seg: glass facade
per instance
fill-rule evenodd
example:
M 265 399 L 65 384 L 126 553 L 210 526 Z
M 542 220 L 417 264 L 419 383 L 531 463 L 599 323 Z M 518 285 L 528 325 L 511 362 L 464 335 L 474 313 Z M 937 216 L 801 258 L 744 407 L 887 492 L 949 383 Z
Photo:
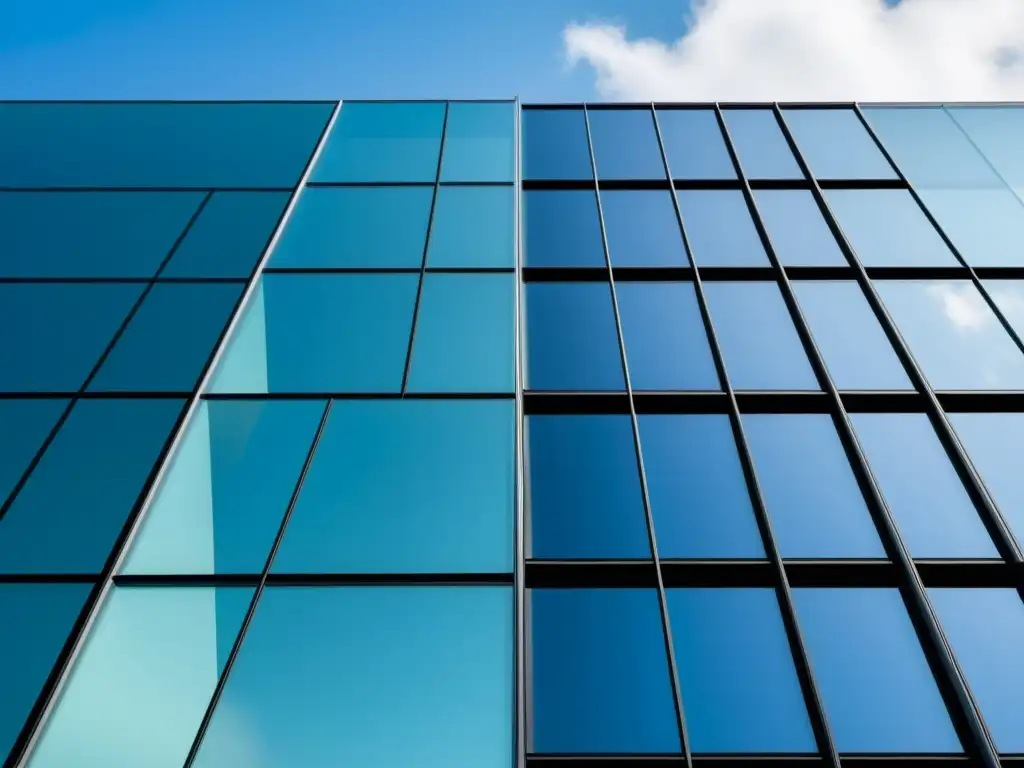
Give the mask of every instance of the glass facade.
M 581 768 L 612 765 L 910 767 L 1024 764 L 1024 340 L 1024 107 L 997 105 L 558 104 L 444 100 L 415 102 L 139 103 L 0 103 L 0 718 L 2 768 L 379 766 L 383 768 Z

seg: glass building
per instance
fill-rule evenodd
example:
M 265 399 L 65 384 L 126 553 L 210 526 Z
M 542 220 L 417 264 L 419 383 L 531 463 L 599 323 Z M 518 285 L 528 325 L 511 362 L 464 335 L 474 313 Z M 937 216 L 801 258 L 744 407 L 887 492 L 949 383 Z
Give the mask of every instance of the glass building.
M 0 103 L 0 762 L 32 768 L 524 768 L 644 765 L 911 767 L 1024 765 L 1024 107 L 1008 105 L 727 104 L 524 105 L 508 102 Z

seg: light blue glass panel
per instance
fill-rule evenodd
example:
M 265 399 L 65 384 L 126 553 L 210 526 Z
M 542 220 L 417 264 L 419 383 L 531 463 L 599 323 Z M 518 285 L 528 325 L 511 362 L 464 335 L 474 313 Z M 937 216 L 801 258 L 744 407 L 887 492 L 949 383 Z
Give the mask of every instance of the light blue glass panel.
M 897 175 L 853 110 L 841 109 L 784 109 L 784 119 L 812 175 L 819 179 L 896 179 Z
M 441 174 L 441 181 L 480 182 L 512 182 L 514 173 L 514 143 L 515 109 L 513 102 L 487 103 L 453 103 L 449 107 Z
M 512 267 L 514 263 L 514 188 L 510 186 L 443 186 L 438 189 L 430 235 L 427 267 L 483 268 Z
M 811 192 L 806 190 L 757 190 L 753 192 L 755 203 L 776 255 L 783 266 L 846 266 L 848 263 L 820 210 Z
M 593 109 L 588 111 L 588 116 L 598 178 L 605 179 L 662 179 L 666 177 L 664 165 L 658 144 L 652 112 L 648 109 Z
M 596 195 L 593 191 L 577 190 L 532 190 L 524 193 L 523 225 L 525 232 L 525 266 L 568 266 L 605 266 L 605 255 L 601 234 Z
M 564 179 L 569 180 L 594 179 L 587 137 L 586 120 L 582 109 L 546 110 L 527 109 L 522 111 L 523 173 L 525 179 Z
M 403 400 L 347 401 L 335 401 L 274 564 L 274 572 L 439 573 L 511 572 L 514 487 L 514 403 L 510 400 Z
M 674 204 L 670 192 L 647 190 L 603 190 L 601 194 L 602 213 L 604 221 L 610 259 L 613 266 L 670 266 L 681 267 L 689 265 Z
M 736 172 L 728 152 L 714 111 L 709 109 L 657 109 L 656 116 L 671 174 L 674 179 L 694 179 L 707 180 L 736 179 Z
M 792 153 L 773 111 L 769 109 L 724 109 L 722 113 L 733 145 L 744 172 L 749 179 L 793 179 L 804 177 Z
M 191 419 L 186 433 L 171 459 L 169 468 L 144 518 L 122 572 L 130 574 L 224 574 L 261 573 L 292 496 L 325 406 L 316 400 L 297 401 L 203 401 Z
M 742 192 L 737 190 L 688 190 L 676 192 L 693 259 L 698 266 L 767 266 L 769 262 Z
M 1024 111 L 1018 106 L 989 105 L 979 107 L 949 106 L 945 109 L 955 122 L 961 127 L 1001 179 L 1020 196 L 1024 191 L 1024 151 L 1019 140 L 1024 130 Z
M 983 286 L 986 292 L 1014 331 L 1019 336 L 1024 335 L 1024 280 L 1008 280 L 992 279 L 983 281 Z
M 253 589 L 248 587 L 115 588 L 106 601 L 27 763 L 32 768 L 64 768 L 69 765 L 142 766 L 149 768 L 178 768 L 182 767 L 252 598 Z
M 964 260 L 971 266 L 1024 266 L 1024 260 L 1017 245 L 1024 237 L 1024 203 L 1008 189 L 928 189 L 920 193 L 923 202 Z
M 382 768 L 511 768 L 513 757 L 513 618 L 511 589 L 500 587 L 408 587 L 268 588 L 263 595 L 195 762 L 196 768 L 257 765 L 261 768 L 292 768 L 296 766 L 375 766 Z
M 63 399 L 34 399 L 0 399 L 0 496 L 0 506 L 5 502 L 56 423 L 69 402 Z

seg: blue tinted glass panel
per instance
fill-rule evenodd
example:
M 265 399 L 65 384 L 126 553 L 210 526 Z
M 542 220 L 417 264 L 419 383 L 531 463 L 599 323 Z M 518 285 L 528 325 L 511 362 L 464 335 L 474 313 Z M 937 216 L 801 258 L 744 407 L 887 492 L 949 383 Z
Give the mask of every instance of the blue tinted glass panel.
M 983 280 L 983 286 L 986 292 L 996 305 L 999 311 L 1004 317 L 1018 336 L 1024 335 L 1024 280 L 995 280 Z
M 601 191 L 601 202 L 610 259 L 613 266 L 689 266 L 674 205 L 669 191 L 609 191 Z
M 514 486 L 514 405 L 510 400 L 486 401 L 403 400 L 347 401 L 335 401 L 273 567 L 276 572 L 416 573 L 511 572 Z
M 885 555 L 856 479 L 830 416 L 823 414 L 746 414 L 742 420 L 767 509 L 773 523 L 780 552 L 786 558 L 871 558 Z
M 647 109 L 636 110 L 630 109 L 595 109 L 588 112 L 588 117 L 598 177 L 604 179 L 665 179 L 665 171 L 658 142 L 652 113 Z
M 728 152 L 714 111 L 707 109 L 692 110 L 688 109 L 658 109 L 656 115 L 670 171 L 674 179 L 736 179 L 736 172 Z
M 0 444 L 0 506 L 4 503 L 65 409 L 68 401 L 60 399 L 1 399 L 0 404 Z
M 534 589 L 528 597 L 532 653 L 533 722 L 528 747 L 538 753 L 670 753 L 681 751 L 656 590 L 639 589 Z
M 373 187 L 335 188 L 311 187 L 304 190 L 269 262 L 270 267 L 324 268 L 335 267 L 421 267 L 433 194 L 433 187 Z
M 253 596 L 251 587 L 114 588 L 89 635 L 28 763 L 33 768 L 62 768 L 69 765 L 145 766 L 155 768 L 181 768 Z M 132 738 L 125 738 L 125 727 L 130 727 Z
M 812 175 L 819 179 L 896 179 L 897 175 L 853 110 L 849 109 L 786 109 L 784 113 L 784 119 Z
M 785 266 L 846 266 L 848 262 L 840 249 L 811 192 L 806 190 L 758 190 L 753 193 L 758 211 L 780 263 Z
M 999 390 L 1024 388 L 1024 357 L 972 283 L 965 280 L 919 280 L 915 281 L 875 281 L 875 287 L 918 363 L 934 388 L 942 390 Z
M 211 385 L 211 392 L 257 393 L 276 392 L 396 392 L 401 390 L 419 276 L 414 274 L 321 274 L 317 275 L 273 274 L 263 276 L 230 340 Z
M 442 181 L 481 182 L 512 181 L 514 170 L 514 144 L 515 108 L 512 102 L 498 103 L 450 103 L 449 108 L 441 175 Z
M 526 287 L 527 383 L 529 388 L 543 390 L 622 390 L 625 385 L 609 284 L 603 283 L 528 283 Z
M 511 392 L 515 391 L 514 350 L 514 274 L 427 274 L 424 278 L 407 385 L 409 392 Z
M 719 382 L 693 285 L 689 283 L 623 282 L 616 284 L 616 294 L 632 388 L 638 390 L 719 390 Z
M 523 155 L 524 179 L 562 179 L 573 180 L 593 178 L 585 115 L 581 109 L 549 110 L 529 110 L 522 111 Z
M 862 291 L 855 281 L 794 281 L 792 285 L 802 312 L 831 377 L 839 390 L 900 389 L 913 389 L 912 384 Z
M 639 420 L 642 454 L 660 558 L 761 558 L 764 553 L 728 417 L 715 414 L 691 415 L 640 415 Z
M 604 266 L 606 262 L 601 235 L 596 196 L 593 191 L 532 190 L 524 193 L 525 266 Z
M 195 386 L 245 287 L 238 283 L 163 283 L 153 286 L 89 386 L 89 391 L 191 391 Z
M 678 192 L 677 196 L 693 259 L 698 266 L 767 266 L 769 261 L 752 219 L 742 192 L 737 190 L 691 190 Z
M 260 768 L 292 768 L 298 760 L 305 766 L 360 766 L 440 768 L 511 768 L 513 752 L 512 590 L 500 587 L 415 587 L 268 588 L 262 597 L 194 765 L 203 768 L 251 764 L 250 755 L 258 755 Z M 239 721 L 248 729 L 240 735 Z
M 779 289 L 774 282 L 708 282 L 703 287 L 716 334 L 732 386 L 737 389 L 771 389 L 818 390 L 818 385 Z
M 182 410 L 184 401 L 176 399 L 79 400 L 0 523 L 0 573 L 99 573 Z
M 976 558 L 999 557 L 967 493 L 926 415 L 913 413 L 895 414 L 851 414 L 858 439 L 874 476 L 912 557 L 919 558 Z
M 666 595 L 681 693 L 686 706 L 687 728 L 692 751 L 717 753 L 816 752 L 816 746 L 775 595 L 772 589 L 739 589 L 667 589 Z
M 749 179 L 786 179 L 803 178 L 803 174 L 792 153 L 773 111 L 769 109 L 724 109 L 722 113 L 733 145 L 744 172 Z
M 958 126 L 962 127 L 971 140 L 1001 179 L 1019 194 L 1024 190 L 1024 153 L 1021 149 L 1020 137 L 1024 129 L 1024 111 L 1018 106 L 991 106 L 980 107 L 951 106 L 945 109 Z
M 514 260 L 514 187 L 443 186 L 438 189 L 430 235 L 428 267 L 512 267 Z
M 445 103 L 382 103 L 346 102 L 341 107 L 336 121 L 311 176 L 312 182 L 433 182 L 437 176 L 445 111 Z
M 133 574 L 210 574 L 261 573 L 312 444 L 324 407 L 323 402 L 304 401 L 203 401 L 192 418 L 136 536 L 123 572 Z
M 924 655 L 897 589 L 800 588 L 792 590 L 795 606 L 812 667 L 839 752 L 962 752 L 960 745 Z
M 578 415 L 574 416 L 531 416 L 528 423 L 529 467 L 529 506 L 531 558 L 574 559 L 650 558 L 651 554 L 635 449 L 631 419 L 624 415 Z
M 1014 245 L 1024 239 L 1024 203 L 1008 189 L 942 189 L 938 190 L 924 190 L 920 193 L 923 202 L 965 261 L 971 266 L 1024 266 L 1024 259 Z

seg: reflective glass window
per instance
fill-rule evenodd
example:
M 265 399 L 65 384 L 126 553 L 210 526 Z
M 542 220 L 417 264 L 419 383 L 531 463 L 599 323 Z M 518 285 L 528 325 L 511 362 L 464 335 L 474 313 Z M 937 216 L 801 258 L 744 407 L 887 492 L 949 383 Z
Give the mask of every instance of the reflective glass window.
M 568 180 L 593 179 L 593 174 L 587 135 L 586 119 L 582 109 L 528 109 L 522 111 L 523 166 L 525 179 L 564 179 Z
M 767 266 L 769 262 L 742 192 L 737 190 L 688 190 L 678 192 L 677 196 L 693 259 L 698 266 Z
M 964 131 L 1005 183 L 1020 195 L 1024 190 L 1024 153 L 1021 149 L 1020 137 L 1024 129 L 1024 113 L 1019 106 L 990 105 L 981 107 L 949 106 L 944 109 Z
M 514 144 L 515 108 L 513 102 L 479 103 L 460 103 L 452 102 L 449 106 L 441 173 L 441 181 L 482 182 L 512 181 L 514 170 Z
M 894 179 L 898 176 L 852 109 L 786 109 L 784 113 L 784 119 L 812 175 L 819 179 Z
M 601 234 L 596 195 L 593 191 L 532 190 L 524 193 L 525 265 L 530 267 L 543 266 L 605 266 L 605 257 Z
M 5 502 L 65 409 L 68 401 L 61 399 L 34 399 L 0 399 L 0 456 L 0 506 Z
M 709 109 L 658 109 L 656 116 L 670 171 L 674 179 L 698 179 L 705 180 L 736 179 L 736 172 L 728 152 L 714 111 Z
M 467 268 L 512 267 L 514 262 L 514 188 L 510 186 L 443 186 L 438 189 L 431 228 L 427 266 Z
M 665 179 L 665 171 L 657 138 L 652 112 L 648 109 L 592 109 L 587 112 L 598 178 L 607 179 Z
M 776 255 L 783 266 L 846 266 L 848 263 L 820 210 L 811 192 L 806 190 L 755 190 L 754 195 L 755 203 Z
M 1024 280 L 1006 280 L 995 279 L 983 281 L 983 287 L 998 309 L 1015 333 L 1019 336 L 1024 335 Z
M 753 179 L 788 179 L 803 178 L 803 174 L 792 153 L 772 109 L 724 109 L 722 113 L 733 145 L 745 175 Z
M 939 189 L 921 191 L 920 195 L 923 202 L 964 260 L 971 266 L 1024 266 L 1024 259 L 1016 246 L 1024 237 L 1024 203 L 1011 191 L 1004 189 Z
M 689 265 L 674 204 L 669 192 L 646 190 L 602 190 L 601 202 L 610 259 L 613 266 L 671 266 L 680 267 Z

